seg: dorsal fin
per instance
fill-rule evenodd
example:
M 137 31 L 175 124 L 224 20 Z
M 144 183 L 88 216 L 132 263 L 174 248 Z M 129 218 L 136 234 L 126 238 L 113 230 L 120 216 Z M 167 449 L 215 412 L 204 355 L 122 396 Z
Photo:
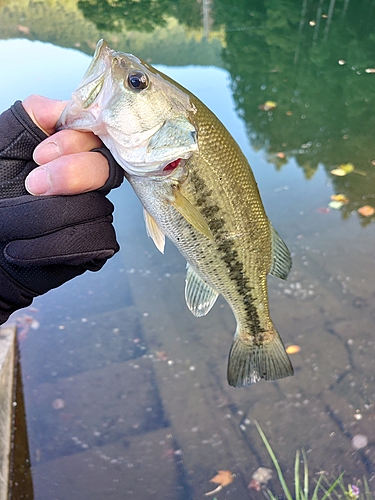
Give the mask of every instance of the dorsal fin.
M 203 280 L 200 277 L 188 263 L 187 265 L 187 271 L 185 285 L 185 297 L 188 307 L 193 314 L 197 317 L 203 316 L 207 314 L 213 306 L 219 294 Z
M 269 272 L 273 276 L 286 280 L 292 265 L 292 261 L 289 250 L 284 242 L 270 223 L 271 230 L 272 252 L 272 259 L 271 268 Z

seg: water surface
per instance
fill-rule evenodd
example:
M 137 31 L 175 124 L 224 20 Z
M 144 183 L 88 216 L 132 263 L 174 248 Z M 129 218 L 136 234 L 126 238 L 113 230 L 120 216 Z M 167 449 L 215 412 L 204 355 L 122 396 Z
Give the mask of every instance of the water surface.
M 231 389 L 226 382 L 226 362 L 235 325 L 230 308 L 220 299 L 207 317 L 195 319 L 184 305 L 185 263 L 171 243 L 162 256 L 145 234 L 141 205 L 127 183 L 109 195 L 115 206 L 115 226 L 122 250 L 98 273 L 86 274 L 34 301 L 33 307 L 13 315 L 21 324 L 27 315 L 38 321 L 20 339 L 25 402 L 35 499 L 41 500 L 149 498 L 198 499 L 213 487 L 209 480 L 222 468 L 237 474 L 233 483 L 218 493 L 217 498 L 260 498 L 263 494 L 247 487 L 256 468 L 273 465 L 255 429 L 254 419 L 261 424 L 274 449 L 291 488 L 295 453 L 301 447 L 306 450 L 313 481 L 323 470 L 331 481 L 345 470 L 344 483 L 354 483 L 366 476 L 374 492 L 375 453 L 374 364 L 375 344 L 374 215 L 362 216 L 357 209 L 375 207 L 374 94 L 374 6 L 366 2 L 340 1 L 300 2 L 276 0 L 264 2 L 218 1 L 202 5 L 192 1 L 118 2 L 125 17 L 102 1 L 39 2 L 25 1 L 0 3 L 0 59 L 7 75 L 1 85 L 0 110 L 34 92 L 66 100 L 83 75 L 97 40 L 104 35 L 113 48 L 131 52 L 151 62 L 196 94 L 215 112 L 238 141 L 252 166 L 268 216 L 293 253 L 293 267 L 287 282 L 269 277 L 270 314 L 286 345 L 299 345 L 300 352 L 291 356 L 295 371 L 294 377 L 274 382 L 261 382 L 249 388 Z M 349 163 L 355 168 L 346 176 L 336 176 L 334 171 Z M 357 450 L 356 436 L 366 436 L 368 444 Z M 269 485 L 280 495 L 280 487 L 275 477 Z M 329 205 L 341 194 L 342 205 Z

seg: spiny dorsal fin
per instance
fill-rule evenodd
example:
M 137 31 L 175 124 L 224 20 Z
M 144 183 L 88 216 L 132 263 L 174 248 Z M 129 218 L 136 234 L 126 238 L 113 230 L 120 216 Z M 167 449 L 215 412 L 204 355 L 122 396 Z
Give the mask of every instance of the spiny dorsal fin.
M 159 227 L 154 218 L 150 215 L 146 209 L 144 209 L 144 218 L 146 226 L 147 236 L 151 237 L 159 251 L 164 255 L 165 240 L 165 236 Z
M 170 201 L 173 206 L 192 226 L 210 239 L 214 239 L 213 238 L 212 234 L 207 222 L 202 215 L 186 197 L 181 194 L 178 188 L 173 189 L 174 198 Z
M 292 261 L 289 250 L 284 242 L 270 223 L 271 230 L 272 250 L 272 259 L 271 268 L 269 272 L 273 276 L 286 280 L 292 265 Z
M 210 311 L 216 300 L 219 294 L 203 280 L 198 275 L 188 263 L 187 266 L 187 271 L 185 285 L 185 296 L 186 302 L 190 310 L 197 318 L 205 315 Z

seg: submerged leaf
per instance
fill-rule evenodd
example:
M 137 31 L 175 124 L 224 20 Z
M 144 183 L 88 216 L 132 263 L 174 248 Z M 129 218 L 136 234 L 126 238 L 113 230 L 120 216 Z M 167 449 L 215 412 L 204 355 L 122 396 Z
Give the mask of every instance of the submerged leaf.
M 222 490 L 223 487 L 227 486 L 233 482 L 233 478 L 236 476 L 230 472 L 232 471 L 226 470 L 219 470 L 217 475 L 216 475 L 209 481 L 219 485 L 218 487 L 213 490 L 209 492 L 205 493 L 205 496 L 210 496 Z
M 289 354 L 295 354 L 301 351 L 301 347 L 297 345 L 291 345 L 286 348 L 286 352 Z
M 358 209 L 358 213 L 362 215 L 363 216 L 367 217 L 372 215 L 375 213 L 375 209 L 372 206 L 366 205 L 364 206 L 363 206 Z
M 211 480 L 210 478 L 210 482 L 221 485 L 223 487 L 228 485 L 232 483 L 233 481 L 234 475 L 231 471 L 227 470 L 219 470 L 217 475 L 215 475 Z

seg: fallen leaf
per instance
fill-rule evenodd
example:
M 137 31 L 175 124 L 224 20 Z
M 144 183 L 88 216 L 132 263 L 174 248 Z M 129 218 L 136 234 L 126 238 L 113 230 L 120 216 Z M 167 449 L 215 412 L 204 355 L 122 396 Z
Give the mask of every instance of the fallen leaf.
M 232 483 L 235 476 L 231 471 L 227 470 L 219 470 L 217 475 L 216 475 L 209 481 L 219 485 L 218 487 L 213 490 L 209 492 L 205 493 L 205 496 L 209 496 L 214 494 L 220 491 L 223 487 L 227 486 Z
M 278 158 L 285 159 L 286 155 L 284 152 L 278 152 L 276 155 Z
M 259 492 L 260 491 L 262 486 L 260 482 L 255 479 L 252 479 L 249 484 L 248 487 L 248 489 L 253 489 Z
M 335 194 L 330 196 L 331 200 L 334 201 L 343 202 L 341 203 L 346 204 L 350 201 L 349 200 L 346 196 L 347 195 L 341 194 Z
M 337 176 L 343 176 L 348 175 L 346 174 L 348 173 L 343 170 L 339 168 L 338 168 L 331 170 L 331 174 Z
M 345 204 L 341 201 L 332 201 L 327 205 L 332 209 L 338 210 Z
M 272 478 L 272 470 L 267 468 L 261 467 L 259 467 L 252 475 L 252 479 L 248 485 L 248 489 L 253 489 L 257 491 L 261 491 L 262 486 L 265 486 Z
M 372 215 L 375 213 L 375 209 L 372 206 L 366 205 L 364 206 L 363 206 L 358 209 L 358 213 L 362 215 L 363 216 L 367 217 Z
M 293 114 L 293 112 L 291 111 L 287 111 L 286 114 L 288 116 L 292 116 Z
M 209 481 L 216 484 L 220 484 L 223 487 L 228 485 L 232 483 L 233 481 L 234 475 L 231 471 L 227 470 L 219 470 L 217 475 L 216 475 Z
M 351 163 L 345 163 L 347 164 L 343 164 L 339 165 L 339 167 L 332 170 L 331 169 L 331 174 L 335 175 L 336 176 L 344 176 L 354 171 L 355 168 L 353 164 Z
M 286 348 L 286 352 L 289 354 L 295 354 L 301 351 L 301 347 L 297 345 L 291 345 Z
M 269 100 L 262 104 L 258 108 L 266 111 L 270 111 L 276 108 L 277 107 L 277 103 L 273 101 Z
M 340 164 L 339 168 L 343 170 L 348 173 L 352 172 L 354 169 L 355 168 L 353 164 L 351 163 L 342 163 L 344 164 Z

